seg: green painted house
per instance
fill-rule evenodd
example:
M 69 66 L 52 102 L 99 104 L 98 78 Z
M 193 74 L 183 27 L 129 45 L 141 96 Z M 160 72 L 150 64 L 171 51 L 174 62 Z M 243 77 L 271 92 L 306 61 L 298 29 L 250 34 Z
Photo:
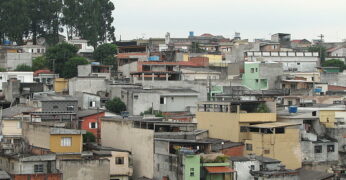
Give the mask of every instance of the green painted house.
M 200 155 L 184 155 L 183 157 L 184 175 L 184 180 L 200 180 Z
M 283 68 L 281 63 L 267 62 L 245 62 L 244 65 L 244 73 L 242 77 L 242 84 L 246 87 L 252 90 L 261 90 L 276 89 L 280 89 L 281 85 L 280 84 L 280 78 L 283 74 Z

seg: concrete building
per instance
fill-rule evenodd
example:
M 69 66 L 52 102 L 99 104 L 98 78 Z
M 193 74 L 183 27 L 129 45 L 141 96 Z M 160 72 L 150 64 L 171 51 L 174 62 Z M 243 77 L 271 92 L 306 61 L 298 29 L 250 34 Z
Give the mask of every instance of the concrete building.
M 35 45 L 31 44 L 27 44 L 22 46 L 21 47 L 23 51 L 23 52 L 27 53 L 31 53 L 32 54 L 32 58 L 35 58 L 43 55 L 46 51 L 46 47 L 42 45 Z
M 245 52 L 245 60 L 248 61 L 256 61 L 275 62 L 282 63 L 283 65 L 283 70 L 286 71 L 311 72 L 315 71 L 316 67 L 320 67 L 319 60 L 319 56 L 318 52 L 291 52 L 287 51 L 273 52 L 250 51 L 249 51 Z
M 91 109 L 97 109 L 101 108 L 101 97 L 95 94 L 88 93 L 82 92 L 76 92 L 75 96 L 78 100 L 78 106 L 79 108 L 84 110 Z
M 14 71 L 10 71 L 8 72 L 0 72 L 0 90 L 2 90 L 2 83 L 5 82 L 6 82 L 11 79 L 15 79 L 20 80 L 21 83 L 33 83 L 33 72 L 22 72 Z
M 238 157 L 229 157 L 229 159 L 231 163 L 231 168 L 233 168 L 236 172 L 234 175 L 233 179 L 236 180 L 236 179 L 247 180 L 252 180 L 253 178 L 253 176 L 249 173 L 252 171 L 259 171 L 260 169 L 260 162 L 253 158 L 250 159 L 250 158 L 242 156 Z
M 55 74 L 49 70 L 38 70 L 34 72 L 34 78 L 33 78 L 35 82 L 42 83 L 48 86 L 49 90 L 53 90 L 53 83 L 55 79 L 59 78 L 59 74 Z
M 56 78 L 54 81 L 53 88 L 55 92 L 59 93 L 68 92 L 69 85 L 68 81 L 69 83 L 69 80 L 62 78 Z
M 44 112 L 67 112 L 76 113 L 78 109 L 78 101 L 77 99 L 70 96 L 58 95 L 46 93 L 37 93 L 36 95 L 35 93 L 31 103 L 36 107 L 41 108 L 43 113 Z
M 248 136 L 245 141 L 245 154 L 250 154 L 263 155 L 263 156 L 280 160 L 287 168 L 292 169 L 297 169 L 302 167 L 301 149 L 300 138 L 300 131 L 296 123 L 287 123 L 276 122 L 272 123 L 266 123 L 254 125 L 249 125 L 247 131 L 245 131 Z
M 184 68 L 180 68 L 181 72 L 182 72 L 181 76 L 182 80 L 194 81 L 195 80 L 205 80 L 212 79 L 210 80 L 220 79 L 221 77 L 221 72 L 216 71 L 206 68 L 196 68 L 182 67 Z
M 78 111 L 77 115 L 79 119 L 80 127 L 80 129 L 82 129 L 88 132 L 91 132 L 96 138 L 96 142 L 100 142 L 101 136 L 101 118 L 105 116 L 105 112 L 102 110 L 81 110 L 83 111 Z
M 105 77 L 106 79 L 110 79 L 111 77 L 111 70 L 112 66 L 108 65 L 100 65 L 99 63 L 95 63 L 94 61 L 94 63 L 83 65 L 78 65 L 78 77 L 87 77 L 85 76 L 94 77 Z
M 90 45 L 89 44 L 87 40 L 77 38 L 73 38 L 73 39 L 67 41 L 67 43 L 71 44 L 79 48 L 78 52 L 80 54 L 92 54 L 94 52 L 94 48 Z
M 179 112 L 194 112 L 198 98 L 198 92 L 194 91 L 190 89 L 149 89 L 127 88 L 123 88 L 121 95 L 121 100 L 125 103 L 130 114 L 139 115 L 150 108 L 154 111 L 166 113 Z
M 252 90 L 261 90 L 276 89 L 280 89 L 281 78 L 283 74 L 283 68 L 281 63 L 276 63 L 256 62 L 245 62 L 244 65 L 244 73 L 242 79 L 242 84 Z
M 15 70 L 18 65 L 25 64 L 29 66 L 32 66 L 32 54 L 23 52 L 21 50 L 13 49 L 14 50 L 6 49 L 0 49 L 0 66 L 1 68 L 5 68 L 7 70 Z
M 240 127 L 247 125 L 251 123 L 255 123 L 276 122 L 276 108 L 274 103 L 265 102 L 261 101 L 237 101 L 232 102 L 203 102 L 199 103 L 197 108 L 196 117 L 198 124 L 198 129 L 204 129 L 209 131 L 209 137 L 222 139 L 229 140 L 233 142 L 243 142 L 245 138 L 242 133 L 244 129 Z M 263 111 L 258 111 L 260 106 L 262 107 L 265 106 L 268 108 L 267 112 Z
M 107 84 L 106 78 L 104 77 L 75 77 L 71 79 L 69 79 L 68 85 L 69 95 L 73 96 L 76 95 L 77 92 L 84 92 L 93 94 L 97 94 L 99 92 L 106 92 Z
M 127 150 L 132 152 L 133 162 L 133 178 L 145 177 L 150 178 L 154 178 L 154 131 L 147 129 L 136 128 L 132 126 L 134 122 L 121 118 L 123 117 L 117 117 L 113 118 L 103 118 L 101 128 L 101 144 L 105 146 L 121 149 Z

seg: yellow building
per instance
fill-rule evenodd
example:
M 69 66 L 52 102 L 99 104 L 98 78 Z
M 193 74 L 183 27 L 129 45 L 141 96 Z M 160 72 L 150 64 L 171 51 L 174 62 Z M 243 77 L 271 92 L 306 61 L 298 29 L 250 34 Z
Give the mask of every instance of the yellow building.
M 296 169 L 301 168 L 302 163 L 301 150 L 299 124 L 293 123 L 286 123 L 277 122 L 273 123 L 265 123 L 247 126 L 247 132 L 243 132 L 247 134 L 247 140 L 245 140 L 245 154 L 254 154 L 280 160 L 287 168 L 292 169 Z
M 5 136 L 22 136 L 22 122 L 21 118 L 10 118 L 8 119 L 2 119 L 1 123 L 2 131 L 2 135 Z
M 57 153 L 82 153 L 83 139 L 82 135 L 86 132 L 82 130 L 67 129 L 59 128 L 51 128 L 50 137 L 50 151 Z
M 56 78 L 54 81 L 54 91 L 60 93 L 64 91 L 68 90 L 68 80 L 63 78 Z
M 252 123 L 276 122 L 276 109 L 275 104 L 270 102 L 254 101 L 245 101 L 243 102 L 203 102 L 198 104 L 198 111 L 196 114 L 198 125 L 197 124 L 198 129 L 205 129 L 209 131 L 209 136 L 212 138 L 217 138 L 229 140 L 235 142 L 243 142 L 244 138 L 241 132 L 241 126 L 245 126 Z M 267 107 L 270 112 L 263 113 L 259 112 L 258 108 L 262 106 Z
M 319 118 L 321 123 L 325 125 L 326 128 L 336 128 L 338 124 L 338 121 L 340 121 L 344 122 L 346 119 L 346 111 L 340 110 L 320 110 L 319 113 Z

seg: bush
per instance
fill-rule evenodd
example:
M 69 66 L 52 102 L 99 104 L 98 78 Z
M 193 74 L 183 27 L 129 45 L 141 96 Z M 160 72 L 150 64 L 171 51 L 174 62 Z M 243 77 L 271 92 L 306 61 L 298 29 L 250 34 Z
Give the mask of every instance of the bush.
M 96 142 L 96 138 L 93 133 L 87 131 L 86 134 L 83 134 L 83 141 L 84 143 L 91 142 Z
M 15 70 L 16 71 L 32 71 L 32 67 L 28 65 L 24 64 L 21 64 L 17 66 Z
M 106 103 L 106 109 L 110 111 L 111 112 L 119 114 L 121 112 L 126 110 L 126 106 L 124 102 L 122 102 L 120 98 L 116 97 Z
M 256 112 L 261 113 L 269 113 L 270 111 L 270 110 L 267 106 L 266 104 L 262 103 L 258 105 Z

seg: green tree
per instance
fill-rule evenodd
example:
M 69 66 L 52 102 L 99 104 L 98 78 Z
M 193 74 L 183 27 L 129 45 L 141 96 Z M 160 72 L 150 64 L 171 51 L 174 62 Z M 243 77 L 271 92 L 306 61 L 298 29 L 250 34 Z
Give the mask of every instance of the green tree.
M 4 37 L 0 38 L 7 37 L 10 40 L 15 42 L 19 45 L 23 45 L 23 38 L 27 36 L 28 36 L 28 29 L 30 21 L 29 16 L 28 18 L 27 4 L 28 0 L 5 0 L 7 1 L 2 0 L 1 2 L 0 0 L 0 29 L 1 35 Z
M 331 60 L 327 60 L 322 63 L 322 66 L 325 67 L 338 67 L 340 68 L 340 72 L 342 72 L 346 67 L 343 61 L 342 61 L 338 59 L 329 59 Z
M 200 47 L 199 43 L 195 42 L 192 42 L 190 50 L 192 53 L 201 53 L 206 52 L 204 49 L 200 48 Z
M 66 78 L 70 78 L 75 77 L 78 75 L 78 65 L 84 65 L 90 63 L 83 57 L 81 57 L 77 56 L 70 59 L 65 63 L 64 68 L 62 72 L 62 77 Z
M 93 133 L 92 133 L 88 131 L 84 134 L 83 135 L 83 143 L 90 142 L 96 142 L 96 138 Z
M 48 63 L 47 59 L 43 56 L 39 56 L 41 57 L 38 57 L 34 59 L 33 58 L 32 65 L 32 70 L 34 71 L 44 69 L 49 69 Z
M 124 102 L 122 102 L 120 98 L 116 97 L 106 103 L 106 109 L 110 111 L 110 112 L 119 113 L 126 110 L 126 106 Z
M 73 57 L 77 56 L 78 49 L 76 46 L 66 43 L 60 43 L 47 49 L 47 51 L 45 55 L 48 62 L 48 67 L 56 73 L 57 73 L 61 76 L 63 76 L 63 70 L 67 61 Z
M 68 30 L 68 37 L 70 38 L 74 35 L 78 36 L 89 41 L 87 42 L 96 49 L 97 45 L 103 43 L 107 41 L 115 41 L 114 33 L 115 29 L 112 24 L 114 20 L 112 16 L 112 12 L 114 9 L 114 4 L 109 0 L 77 0 L 75 3 L 71 0 L 66 0 L 64 5 L 63 12 L 63 16 L 62 20 L 63 24 L 67 26 Z
M 319 54 L 319 56 L 322 64 L 324 62 L 327 55 L 327 53 L 326 49 L 323 45 L 319 44 L 311 46 L 308 49 L 309 52 L 318 52 Z
M 0 67 L 0 72 L 6 72 L 7 71 L 6 68 L 4 68 Z
M 95 59 L 96 60 L 101 63 L 105 65 L 114 65 L 115 63 L 115 56 L 117 53 L 117 46 L 113 44 L 108 43 L 104 43 L 106 44 L 99 45 L 94 51 L 93 55 Z
M 24 64 L 21 64 L 17 66 L 15 70 L 16 71 L 32 71 L 32 67 L 28 65 Z

